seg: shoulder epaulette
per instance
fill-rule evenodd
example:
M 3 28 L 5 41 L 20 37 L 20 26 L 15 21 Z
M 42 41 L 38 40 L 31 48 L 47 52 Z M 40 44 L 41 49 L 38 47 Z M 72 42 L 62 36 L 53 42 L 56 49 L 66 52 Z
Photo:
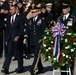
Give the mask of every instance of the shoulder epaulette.
M 46 18 L 42 17 L 42 21 L 43 20 Z
M 76 17 L 72 15 L 70 16 L 73 17 L 75 23 L 76 20 Z
M 73 17 L 75 20 L 76 18 L 76 17 L 72 15 L 70 16 Z
M 60 21 L 62 17 L 63 16 L 59 16 L 57 20 L 58 21 Z

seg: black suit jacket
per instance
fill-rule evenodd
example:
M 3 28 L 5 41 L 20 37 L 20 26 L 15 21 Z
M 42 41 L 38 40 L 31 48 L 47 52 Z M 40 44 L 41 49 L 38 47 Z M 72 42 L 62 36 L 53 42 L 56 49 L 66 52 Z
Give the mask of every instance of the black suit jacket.
M 10 21 L 11 20 L 11 16 L 12 15 L 8 16 L 6 26 L 7 24 L 6 29 L 6 41 L 8 42 L 12 36 L 12 38 L 15 38 L 17 36 L 19 36 L 19 39 L 22 35 L 23 37 L 23 29 L 24 29 L 22 17 L 21 15 L 16 15 L 14 23 L 14 24 L 13 28 Z

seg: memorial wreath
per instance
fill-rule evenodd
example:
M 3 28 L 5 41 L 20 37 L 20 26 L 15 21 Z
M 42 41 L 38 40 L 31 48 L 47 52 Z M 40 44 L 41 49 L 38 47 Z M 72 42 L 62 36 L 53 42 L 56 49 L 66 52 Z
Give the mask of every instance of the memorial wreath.
M 56 24 L 57 25 L 49 29 L 47 28 L 45 31 L 45 35 L 44 33 L 43 39 L 40 40 L 40 41 L 42 44 L 41 48 L 42 52 L 42 54 L 44 58 L 45 61 L 50 61 L 53 67 L 55 68 L 59 68 L 66 65 L 70 67 L 71 67 L 71 63 L 74 61 L 76 52 L 76 34 L 72 32 L 72 31 L 69 27 L 65 27 L 64 24 L 63 24 L 59 22 Z

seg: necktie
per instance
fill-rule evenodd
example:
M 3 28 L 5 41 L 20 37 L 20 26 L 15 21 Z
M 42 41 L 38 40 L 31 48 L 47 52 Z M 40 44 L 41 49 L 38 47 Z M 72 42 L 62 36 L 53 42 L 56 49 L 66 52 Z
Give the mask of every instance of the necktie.
M 13 15 L 11 23 L 12 27 L 14 26 L 14 17 Z
M 63 16 L 63 21 L 67 20 L 66 19 L 66 16 Z
M 33 18 L 33 21 L 35 21 L 35 18 Z

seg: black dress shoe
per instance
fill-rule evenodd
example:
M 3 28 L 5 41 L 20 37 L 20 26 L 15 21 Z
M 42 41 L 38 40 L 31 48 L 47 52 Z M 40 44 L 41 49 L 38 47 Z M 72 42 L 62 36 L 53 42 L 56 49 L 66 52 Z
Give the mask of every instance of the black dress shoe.
M 5 69 L 0 71 L 3 73 L 8 74 L 9 74 L 9 71 Z
M 40 74 L 44 73 L 43 69 L 42 71 L 37 71 L 36 74 Z
M 0 55 L 0 58 L 2 58 L 2 55 Z
M 17 70 L 16 73 L 23 73 L 23 69 L 21 70 Z
M 29 70 L 30 74 L 33 75 L 34 75 L 34 71 L 33 70 Z
M 16 59 L 18 58 L 15 58 L 11 60 L 15 61 L 18 60 Z

